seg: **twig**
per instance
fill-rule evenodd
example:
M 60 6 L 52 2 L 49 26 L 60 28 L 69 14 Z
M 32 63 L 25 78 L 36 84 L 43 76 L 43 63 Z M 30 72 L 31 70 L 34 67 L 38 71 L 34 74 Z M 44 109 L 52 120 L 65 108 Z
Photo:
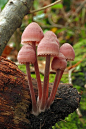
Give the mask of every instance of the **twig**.
M 79 27 L 75 26 L 77 27 L 74 26 L 74 28 L 71 27 L 66 25 L 64 26 L 60 24 L 55 24 L 55 23 L 52 25 L 42 25 L 41 23 L 41 27 L 44 28 L 50 28 L 48 29 L 55 27 L 59 28 L 63 28 L 67 30 L 65 31 L 68 31 L 68 29 L 72 29 L 70 30 L 74 32 L 75 29 L 76 30 L 86 30 L 84 27 Z M 73 30 L 73 29 L 74 29 L 74 30 Z
M 73 18 L 75 16 L 76 16 L 77 13 L 82 9 L 86 2 L 86 0 L 84 1 L 80 4 L 80 6 L 74 11 L 76 12 L 72 14 L 72 12 L 70 12 L 67 14 L 68 18 L 71 14 Z
M 62 1 L 60 0 L 59 0 L 55 1 L 55 2 L 48 5 L 36 10 L 30 11 L 31 14 L 45 9 L 50 7 Z
M 76 17 L 79 12 L 83 7 L 86 3 L 86 0 L 84 1 L 80 4 L 80 5 L 75 11 L 75 12 L 74 14 L 71 10 L 71 12 L 67 14 L 67 17 L 71 16 L 70 20 L 68 20 L 70 21 L 66 23 L 66 26 L 69 26 L 70 22 L 73 26 L 73 23 L 72 22 L 74 17 Z M 75 40 L 76 39 L 76 37 L 77 33 L 75 36 Z M 75 42 L 76 42 L 77 41 L 75 41 Z
M 85 21 L 85 15 L 86 9 L 85 6 L 82 10 L 82 16 L 81 19 L 83 25 Z
M 74 66 L 73 68 L 69 70 L 69 76 L 68 74 L 69 79 L 69 83 L 72 84 L 72 79 L 71 75 L 72 71 L 76 68 Z M 76 112 L 80 119 L 82 116 L 82 115 L 78 107 L 76 110 Z
M 78 107 L 76 110 L 76 111 L 80 119 L 81 117 L 82 119 L 82 115 Z
M 75 13 L 78 13 L 83 7 L 86 3 L 86 0 L 84 1 L 83 1 L 81 5 L 76 9 Z
M 68 74 L 69 80 L 69 84 L 72 84 L 72 79 L 71 75 L 72 71 L 76 68 L 75 67 L 69 70 L 69 76 Z

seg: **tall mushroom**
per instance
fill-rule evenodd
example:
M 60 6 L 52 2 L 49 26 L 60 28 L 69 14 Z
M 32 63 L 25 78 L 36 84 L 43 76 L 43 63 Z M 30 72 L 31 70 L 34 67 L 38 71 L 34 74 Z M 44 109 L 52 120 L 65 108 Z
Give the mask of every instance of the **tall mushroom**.
M 44 38 L 45 36 L 47 39 L 47 36 L 49 40 L 50 38 L 52 42 L 54 41 L 58 42 L 57 43 L 59 47 L 59 40 L 58 40 L 56 35 L 54 35 L 56 34 L 51 31 L 48 31 L 44 34 Z M 47 86 L 48 84 L 47 89 L 46 101 L 48 98 L 48 93 L 49 81 L 48 82 Z M 49 78 L 49 77 L 48 76 L 48 78 Z
M 48 90 L 47 92 L 48 80 L 49 75 L 50 61 L 50 57 L 53 56 L 53 57 L 58 55 L 59 51 L 59 46 L 56 41 L 57 40 L 52 40 L 52 36 L 51 38 L 48 38 L 48 34 L 47 36 L 44 36 L 44 37 L 40 42 L 38 46 L 37 51 L 38 56 L 45 56 L 46 58 L 46 64 L 45 68 L 44 81 L 43 85 L 42 98 L 40 107 L 39 111 L 40 109 L 40 112 L 45 110 L 46 102 L 46 97 Z
M 36 22 L 33 22 L 29 24 L 25 29 L 22 35 L 21 40 L 21 44 L 25 45 L 26 44 L 31 44 L 33 47 L 35 51 L 35 55 L 36 53 L 36 44 L 40 44 L 39 43 L 44 36 L 43 32 L 41 28 Z M 37 81 L 38 89 L 38 98 L 40 102 L 42 95 L 42 89 L 40 75 L 38 66 L 37 57 L 36 55 L 36 59 L 34 64 Z
M 24 45 L 20 50 L 17 57 L 19 63 L 26 64 L 26 68 L 28 80 L 30 92 L 32 101 L 32 112 L 34 115 L 38 115 L 37 107 L 35 95 L 32 83 L 30 72 L 30 68 L 29 64 L 31 63 L 34 64 L 36 59 L 35 52 L 32 46 L 30 45 Z
M 66 68 L 67 64 L 67 62 L 65 56 L 61 53 L 59 53 L 58 57 L 54 57 L 52 61 L 51 68 L 56 71 L 56 75 L 54 83 L 53 88 L 51 92 L 50 97 L 48 99 L 47 103 L 46 108 L 49 108 L 55 97 L 58 86 L 63 73 L 65 68 Z

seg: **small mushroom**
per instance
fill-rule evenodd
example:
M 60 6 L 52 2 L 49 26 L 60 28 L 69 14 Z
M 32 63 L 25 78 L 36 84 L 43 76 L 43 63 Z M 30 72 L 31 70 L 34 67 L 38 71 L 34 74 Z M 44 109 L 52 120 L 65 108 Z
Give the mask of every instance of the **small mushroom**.
M 67 64 L 67 62 L 65 56 L 61 53 L 59 53 L 58 57 L 54 57 L 52 61 L 51 68 L 56 71 L 56 75 L 54 83 L 53 88 L 51 92 L 50 97 L 49 96 L 46 106 L 47 110 L 48 109 L 54 100 L 58 86 L 63 73 L 65 68 L 66 68 Z
M 42 56 L 46 57 L 46 64 L 45 68 L 44 81 L 43 85 L 42 98 L 40 107 L 39 111 L 40 109 L 40 113 L 41 111 L 45 111 L 46 101 L 46 97 L 48 93 L 47 94 L 48 90 L 47 91 L 48 87 L 47 89 L 48 84 L 49 76 L 50 60 L 51 55 L 53 57 L 58 55 L 59 51 L 59 46 L 56 41 L 57 40 L 52 40 L 52 36 L 51 38 L 49 37 L 48 39 L 48 35 L 46 36 L 44 36 L 44 37 L 40 42 L 38 46 L 37 51 L 38 56 Z
M 17 57 L 19 63 L 24 64 L 26 64 L 26 68 L 28 80 L 30 92 L 32 101 L 32 112 L 34 115 L 38 115 L 37 107 L 35 95 L 32 83 L 30 72 L 30 65 L 29 67 L 30 63 L 34 64 L 36 59 L 35 54 L 35 52 L 32 46 L 30 45 L 24 45 L 20 50 Z
M 29 24 L 25 29 L 22 35 L 21 42 L 21 44 L 25 45 L 26 44 L 31 44 L 33 47 L 35 51 L 35 55 L 36 53 L 36 43 L 38 45 L 40 41 L 44 36 L 43 32 L 41 28 L 36 22 L 33 22 Z M 37 81 L 38 89 L 38 98 L 40 102 L 42 95 L 42 89 L 40 75 L 38 66 L 37 57 L 36 55 L 35 63 L 34 64 Z
M 73 61 L 75 57 L 75 53 L 73 47 L 68 43 L 64 43 L 60 48 L 60 52 L 65 56 L 67 61 Z
M 43 32 L 40 26 L 35 22 L 31 22 L 25 29 L 22 35 L 21 40 L 21 44 L 25 45 L 26 44 L 30 44 L 34 43 L 35 44 L 39 44 L 39 43 L 44 36 Z

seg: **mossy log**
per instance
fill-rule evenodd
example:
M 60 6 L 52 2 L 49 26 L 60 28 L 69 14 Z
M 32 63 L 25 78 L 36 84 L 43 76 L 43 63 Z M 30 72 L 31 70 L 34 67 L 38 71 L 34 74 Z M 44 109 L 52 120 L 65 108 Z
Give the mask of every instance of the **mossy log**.
M 60 84 L 55 98 L 54 102 L 49 109 L 42 113 L 41 113 L 37 116 L 35 116 L 31 113 L 32 107 L 30 94 L 28 86 L 27 77 L 23 72 L 19 70 L 16 64 L 11 61 L 6 59 L 2 57 L 0 57 L 0 129 L 49 129 L 57 122 L 63 119 L 71 113 L 75 111 L 79 105 L 80 100 L 81 96 L 78 93 L 76 89 L 71 86 L 73 85 L 67 84 Z M 35 79 L 32 79 L 33 84 L 36 96 L 36 98 L 38 93 L 37 88 L 37 83 Z M 49 87 L 49 92 L 51 91 L 52 87 L 53 84 L 50 84 Z

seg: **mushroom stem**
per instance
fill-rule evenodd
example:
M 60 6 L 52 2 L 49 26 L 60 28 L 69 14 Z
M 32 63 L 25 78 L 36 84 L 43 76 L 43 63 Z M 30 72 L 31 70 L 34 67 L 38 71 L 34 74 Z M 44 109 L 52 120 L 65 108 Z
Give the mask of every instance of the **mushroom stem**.
M 26 69 L 28 80 L 30 92 L 32 101 L 32 112 L 34 115 L 38 115 L 37 106 L 35 95 L 33 87 L 31 78 L 30 69 L 29 63 L 26 63 Z
M 44 111 L 45 110 L 46 102 L 46 97 L 48 93 L 47 94 L 48 90 L 47 91 L 48 87 L 47 89 L 48 83 L 49 78 L 48 80 L 49 76 L 50 60 L 50 55 L 47 55 L 46 58 L 46 64 L 45 68 L 44 81 L 43 85 L 42 98 L 40 107 L 40 111 Z
M 47 91 L 46 96 L 46 101 L 48 99 L 48 95 L 49 85 L 49 75 L 48 77 L 48 81 L 47 85 L 47 89 L 46 93 Z
M 38 104 L 41 100 L 42 94 L 42 89 L 40 76 L 38 65 L 37 58 L 37 54 L 36 56 L 36 60 L 34 64 L 35 72 L 37 80 L 38 90 Z M 36 46 L 34 42 L 32 44 L 35 51 L 36 54 Z
M 57 90 L 60 80 L 62 76 L 63 72 L 63 71 L 59 69 L 56 71 L 56 75 L 54 83 L 53 88 L 51 92 L 50 96 L 47 101 L 46 108 L 48 109 L 49 108 L 51 104 L 54 100 Z
M 65 70 L 61 70 L 60 73 L 59 79 L 56 87 L 55 92 L 53 96 L 52 103 L 54 101 L 57 90 L 58 87 L 62 76 L 64 71 Z M 57 77 L 56 76 L 56 78 L 57 78 Z
M 42 90 L 41 83 L 39 70 L 37 60 L 37 58 L 34 64 L 36 76 L 37 80 L 38 90 L 38 95 L 39 99 L 38 97 L 39 101 L 41 101 L 42 94 Z

